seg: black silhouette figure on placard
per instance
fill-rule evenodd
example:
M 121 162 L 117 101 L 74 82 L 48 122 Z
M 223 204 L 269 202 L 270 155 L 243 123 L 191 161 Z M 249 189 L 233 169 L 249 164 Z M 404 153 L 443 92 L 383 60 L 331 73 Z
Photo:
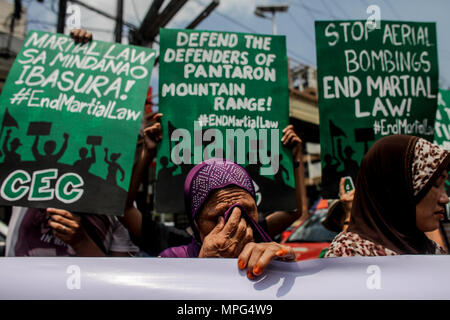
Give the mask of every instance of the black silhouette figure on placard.
M 337 137 L 347 137 L 347 136 L 343 130 L 339 127 L 334 124 L 330 119 L 329 121 L 329 127 L 331 138 L 332 151 L 332 155 L 335 157 L 336 155 L 334 147 L 334 138 Z
M 214 143 L 216 138 L 215 136 L 211 136 L 211 140 L 210 141 L 206 140 L 203 140 L 202 138 L 201 142 L 204 150 L 209 144 L 213 144 Z M 202 130 L 201 135 L 203 138 L 203 132 Z
M 258 158 L 258 155 L 256 155 L 256 159 L 251 159 L 251 152 L 247 152 L 247 160 L 248 164 L 245 169 L 250 175 L 253 179 L 255 179 L 254 177 L 260 174 L 260 169 L 262 166 L 262 165 Z
M 88 152 L 89 152 L 87 148 L 84 147 L 79 150 L 79 154 L 80 158 L 79 160 L 75 161 L 74 166 L 75 167 L 81 171 L 86 171 L 87 173 L 94 162 L 95 164 L 96 160 L 95 148 L 93 145 L 91 148 L 91 156 L 87 157 Z
M 341 139 L 337 139 L 337 146 L 339 158 L 340 158 L 344 166 L 343 176 L 344 175 L 349 175 L 354 179 L 356 178 L 359 168 L 357 161 L 353 160 L 352 157 L 355 152 L 350 146 L 346 146 L 344 150 L 345 157 L 342 152 L 342 143 Z
M 162 167 L 163 168 L 159 169 L 158 175 L 158 179 L 162 179 L 164 181 L 171 181 L 165 179 L 171 179 L 172 175 L 173 177 L 173 172 L 177 170 L 178 166 L 177 165 L 171 166 L 173 167 L 168 168 L 169 161 L 167 157 L 164 156 L 160 158 L 160 163 Z
M 169 120 L 168 123 L 168 130 L 169 142 L 170 154 L 173 148 L 172 143 L 172 138 L 173 132 L 177 129 Z
M 91 145 L 91 156 L 87 157 L 88 153 L 88 149 L 84 147 L 79 150 L 80 159 L 76 161 L 75 160 L 74 167 L 75 167 L 81 171 L 88 172 L 91 166 L 96 162 L 96 158 L 95 147 L 97 145 L 101 145 L 102 140 L 102 136 L 89 136 L 87 137 L 87 141 L 86 143 Z
M 116 161 L 120 158 L 121 154 L 122 153 L 112 153 L 110 157 L 110 160 L 108 160 L 108 148 L 105 148 L 105 157 L 104 161 L 108 164 L 108 173 L 106 179 L 107 183 L 117 184 L 117 171 L 120 171 L 122 176 L 120 181 L 123 181 L 125 177 L 125 173 L 123 169 Z
M 355 130 L 354 128 L 355 140 L 357 142 L 363 142 L 364 144 L 364 153 L 365 155 L 368 151 L 369 147 L 368 148 L 368 143 L 369 141 L 373 141 L 375 140 L 375 136 L 373 128 L 356 128 Z
M 10 137 L 11 133 L 11 129 L 10 128 L 7 132 L 3 145 L 2 149 L 5 156 L 4 161 L 5 164 L 10 164 L 17 163 L 21 161 L 21 156 L 16 152 L 17 150 L 22 144 L 18 138 L 14 138 L 10 143 L 10 147 L 8 150 L 8 144 Z
M 337 158 L 329 154 L 325 154 L 323 159 L 325 164 L 322 170 L 322 185 L 323 189 L 327 192 L 332 192 L 332 195 L 324 195 L 325 198 L 330 197 L 334 197 L 337 195 L 339 188 L 339 177 L 337 171 L 340 164 Z M 336 162 L 332 163 L 334 159 Z
M 39 140 L 40 136 L 49 136 L 52 124 L 53 123 L 47 122 L 31 122 L 29 125 L 27 135 L 33 135 L 36 137 L 34 143 L 32 147 L 32 153 L 36 161 L 45 161 L 49 163 L 56 163 L 63 155 L 67 149 L 69 136 L 67 133 L 63 133 L 64 142 L 62 146 L 59 151 L 55 153 L 56 148 L 57 144 L 54 140 L 49 140 L 45 142 L 44 147 L 44 155 L 39 153 L 38 148 Z
M 225 156 L 225 151 L 221 148 L 213 148 L 214 152 L 209 151 L 208 149 L 208 145 L 210 149 L 215 145 L 216 141 L 216 136 L 212 135 L 214 136 L 211 136 L 211 141 L 204 141 L 202 142 L 203 146 L 203 160 L 207 160 L 213 158 L 224 158 Z M 208 154 L 210 153 L 212 153 L 213 154 Z M 208 150 L 208 153 L 206 151 Z
M 181 163 L 180 168 L 181 166 L 182 176 L 186 177 L 187 175 L 194 166 L 195 168 L 195 164 L 182 164 Z
M 8 108 L 6 108 L 2 122 L 0 130 L 0 139 L 1 139 L 3 132 L 4 128 L 7 127 L 13 127 L 18 128 L 18 123 L 10 114 L 8 110 Z M 2 152 L 0 150 L 0 157 L 2 156 Z
M 283 157 L 282 154 L 279 154 L 278 158 L 278 166 L 279 166 L 278 170 L 275 174 L 274 176 L 274 180 L 282 184 L 286 183 L 283 181 L 288 181 L 289 179 L 289 173 L 288 171 L 282 164 Z M 285 180 L 283 180 L 283 172 L 285 175 Z

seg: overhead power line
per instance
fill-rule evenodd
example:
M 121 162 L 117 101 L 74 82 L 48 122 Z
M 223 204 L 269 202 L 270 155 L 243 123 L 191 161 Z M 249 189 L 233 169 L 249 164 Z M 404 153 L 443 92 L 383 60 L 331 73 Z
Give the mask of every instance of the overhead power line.
M 235 24 L 248 31 L 252 33 L 259 33 L 259 32 L 250 28 L 244 24 L 233 18 L 229 17 L 229 16 L 224 14 L 219 11 L 214 11 L 214 13 Z
M 235 19 L 228 16 L 229 15 L 224 14 L 219 11 L 214 11 L 214 13 L 219 15 L 220 16 L 242 28 L 252 33 L 261 33 L 241 23 Z M 313 66 L 315 64 L 308 59 L 302 56 L 297 53 L 295 53 L 291 50 L 287 49 L 287 51 L 290 55 L 294 57 L 296 61 L 303 64 L 307 64 Z
M 311 37 L 311 33 L 306 30 L 303 25 L 299 24 L 293 15 L 289 12 L 288 13 L 288 14 L 293 21 L 294 23 L 301 32 L 314 44 L 315 42 L 312 36 Z

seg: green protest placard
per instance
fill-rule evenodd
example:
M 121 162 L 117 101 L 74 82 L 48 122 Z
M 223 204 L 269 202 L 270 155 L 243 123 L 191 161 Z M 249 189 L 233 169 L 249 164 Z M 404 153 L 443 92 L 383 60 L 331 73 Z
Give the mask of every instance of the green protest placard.
M 440 89 L 438 96 L 438 106 L 436 114 L 435 129 L 434 143 L 447 150 L 450 150 L 450 90 L 444 90 Z
M 0 99 L 1 138 L 0 175 L 0 204 L 30 207 L 54 207 L 79 212 L 122 215 L 130 179 L 139 128 L 152 68 L 155 58 L 155 51 L 146 48 L 95 41 L 84 44 L 75 44 L 69 36 L 38 31 L 30 31 L 10 71 Z
M 295 209 L 295 201 L 293 169 L 291 151 L 281 147 L 282 130 L 289 124 L 289 104 L 285 37 L 227 32 L 162 29 L 160 33 L 159 104 L 162 117 L 163 140 L 158 148 L 156 198 L 156 209 L 161 212 L 184 212 L 183 186 L 186 175 L 193 166 L 209 158 L 225 158 L 244 166 L 253 178 L 257 190 L 259 209 L 263 211 L 286 208 Z
M 446 90 L 440 89 L 438 95 L 438 106 L 436 114 L 434 143 L 438 145 L 444 149 L 450 151 L 450 90 Z M 447 179 L 446 184 L 446 189 L 448 194 L 450 195 L 450 183 Z
M 316 37 L 318 73 L 320 128 L 323 197 L 328 198 L 338 198 L 339 181 L 342 176 L 351 176 L 355 182 L 360 162 L 367 151 L 376 140 L 384 136 L 395 134 L 415 135 L 432 141 L 434 137 L 434 122 L 436 111 L 438 84 L 438 69 L 436 28 L 434 23 L 382 21 L 377 25 L 364 21 L 316 21 Z

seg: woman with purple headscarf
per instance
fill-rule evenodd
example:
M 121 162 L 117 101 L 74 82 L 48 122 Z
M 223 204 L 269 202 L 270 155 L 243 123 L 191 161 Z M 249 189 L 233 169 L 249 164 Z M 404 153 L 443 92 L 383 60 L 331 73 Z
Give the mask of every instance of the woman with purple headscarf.
M 291 248 L 272 242 L 270 238 L 257 222 L 258 214 L 256 203 L 256 196 L 252 180 L 247 172 L 240 166 L 232 162 L 222 159 L 210 159 L 199 164 L 190 171 L 186 179 L 184 188 L 186 212 L 188 212 L 194 235 L 192 242 L 188 245 L 165 249 L 159 256 L 163 257 L 215 257 L 238 258 L 238 265 L 241 270 L 247 268 L 247 277 L 252 278 L 260 275 L 269 262 L 275 258 L 286 260 L 295 260 L 295 254 Z
M 250 279 L 258 276 L 272 259 L 295 260 L 295 255 L 291 248 L 283 246 L 271 241 L 270 237 L 279 234 L 300 217 L 303 210 L 302 196 L 300 192 L 303 182 L 301 142 L 292 125 L 288 125 L 283 131 L 281 142 L 285 147 L 292 148 L 296 186 L 297 209 L 292 211 L 277 211 L 270 214 L 260 221 L 262 226 L 257 223 L 258 215 L 255 192 L 252 180 L 247 171 L 237 164 L 221 159 L 208 160 L 194 167 L 186 178 L 184 191 L 185 195 L 185 205 L 193 233 L 192 239 L 188 245 L 169 248 L 160 253 L 160 257 L 228 257 L 235 258 L 239 257 L 238 264 L 241 269 L 247 268 L 247 274 Z M 148 125 L 143 132 L 145 146 L 142 150 L 139 160 L 135 165 L 126 208 L 122 222 L 136 239 L 145 239 L 145 235 L 150 233 L 143 220 L 143 216 L 133 204 L 135 193 L 139 184 L 139 179 L 150 161 L 156 154 L 156 146 L 162 138 L 160 120 L 163 114 L 154 114 L 149 119 Z

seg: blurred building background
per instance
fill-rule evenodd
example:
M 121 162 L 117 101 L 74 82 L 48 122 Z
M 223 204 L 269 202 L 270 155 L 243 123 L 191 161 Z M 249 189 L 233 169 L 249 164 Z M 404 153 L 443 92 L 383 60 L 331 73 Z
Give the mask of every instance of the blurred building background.
M 15 58 L 21 47 L 27 31 L 27 18 L 26 9 L 14 3 L 10 3 L 4 0 L 0 0 L 0 91 L 2 89 L 9 71 Z

